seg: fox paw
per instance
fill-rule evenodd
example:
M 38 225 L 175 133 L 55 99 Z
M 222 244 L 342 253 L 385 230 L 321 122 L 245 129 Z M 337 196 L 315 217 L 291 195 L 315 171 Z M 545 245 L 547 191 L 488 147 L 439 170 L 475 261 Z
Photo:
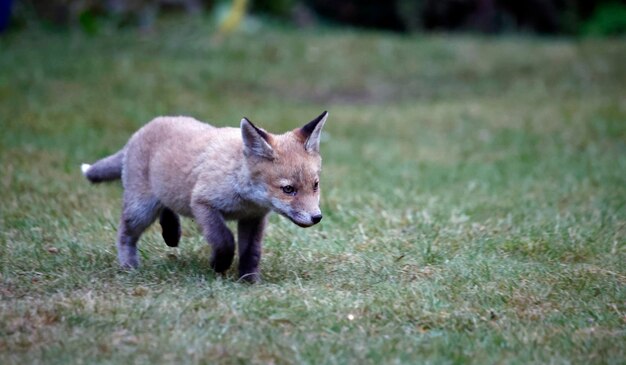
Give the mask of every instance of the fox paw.
M 210 267 L 216 272 L 221 274 L 222 273 L 226 272 L 230 267 L 232 263 L 234 255 L 215 255 L 211 258 L 210 263 Z
M 244 282 L 252 284 L 258 283 L 262 280 L 261 279 L 259 272 L 254 272 L 242 273 L 240 272 L 238 281 Z

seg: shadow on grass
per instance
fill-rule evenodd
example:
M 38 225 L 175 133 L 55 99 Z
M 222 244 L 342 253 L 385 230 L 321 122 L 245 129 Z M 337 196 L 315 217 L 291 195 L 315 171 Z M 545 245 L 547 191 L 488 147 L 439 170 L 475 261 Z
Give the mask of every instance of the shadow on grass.
M 200 253 L 192 251 L 175 253 L 170 252 L 144 261 L 137 270 L 128 270 L 118 269 L 118 272 L 126 273 L 140 281 L 150 281 L 154 283 L 170 281 L 178 282 L 195 281 L 199 280 L 210 282 L 218 280 L 224 280 L 231 283 L 248 284 L 238 278 L 238 259 L 234 260 L 230 268 L 223 274 L 217 274 L 209 265 L 210 249 L 199 249 Z M 262 259 L 261 264 L 261 284 L 278 284 L 303 282 L 311 279 L 311 268 L 307 269 L 307 264 L 303 262 L 280 265 L 280 263 L 272 263 L 271 267 L 264 268 L 264 263 Z

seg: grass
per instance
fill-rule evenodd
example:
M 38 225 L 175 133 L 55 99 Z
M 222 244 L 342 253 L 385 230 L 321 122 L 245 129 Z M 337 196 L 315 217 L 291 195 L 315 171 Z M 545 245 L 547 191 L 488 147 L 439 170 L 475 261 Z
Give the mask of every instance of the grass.
M 94 36 L 29 30 L 0 38 L 0 188 L 0 364 L 51 363 L 233 363 L 273 364 L 486 363 L 623 364 L 626 357 L 626 142 L 626 44 L 621 40 L 584 40 L 432 35 L 411 37 L 337 30 L 301 31 L 268 27 L 256 35 L 235 35 L 220 42 L 211 37 L 212 28 L 200 20 L 184 24 L 164 23 L 152 34 L 143 35 L 128 31 Z M 120 184 L 92 186 L 80 176 L 79 165 L 118 150 L 135 130 L 156 115 L 191 115 L 214 124 L 235 126 L 244 114 L 271 131 L 284 131 L 305 123 L 326 108 L 331 112 L 323 145 L 323 223 L 306 231 L 274 215 L 267 233 L 262 264 L 263 283 L 251 286 L 237 283 L 234 271 L 219 279 L 208 269 L 208 249 L 193 222 L 186 220 L 180 249 L 168 249 L 153 226 L 141 240 L 142 269 L 132 272 L 118 270 L 114 244 L 121 201 Z

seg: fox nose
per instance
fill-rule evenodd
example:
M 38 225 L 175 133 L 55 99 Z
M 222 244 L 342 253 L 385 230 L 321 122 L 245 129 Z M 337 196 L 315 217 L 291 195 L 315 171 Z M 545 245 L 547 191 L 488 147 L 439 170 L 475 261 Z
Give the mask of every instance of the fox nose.
M 317 214 L 319 215 L 315 215 L 311 217 L 313 224 L 315 224 L 319 223 L 322 219 L 322 214 Z

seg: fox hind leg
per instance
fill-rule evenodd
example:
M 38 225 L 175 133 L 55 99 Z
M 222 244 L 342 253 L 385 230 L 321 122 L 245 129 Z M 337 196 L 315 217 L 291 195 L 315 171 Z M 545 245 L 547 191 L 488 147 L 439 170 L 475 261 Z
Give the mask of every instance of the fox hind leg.
M 168 208 L 164 207 L 160 214 L 159 222 L 162 228 L 162 236 L 166 244 L 171 247 L 177 247 L 179 243 L 182 234 L 179 216 L 175 212 Z
M 125 194 L 123 210 L 119 228 L 117 246 L 119 263 L 124 268 L 137 268 L 139 265 L 139 259 L 137 255 L 137 243 L 142 233 L 155 221 L 161 207 L 160 203 L 157 199 L 152 197 L 143 199 L 131 198 Z

